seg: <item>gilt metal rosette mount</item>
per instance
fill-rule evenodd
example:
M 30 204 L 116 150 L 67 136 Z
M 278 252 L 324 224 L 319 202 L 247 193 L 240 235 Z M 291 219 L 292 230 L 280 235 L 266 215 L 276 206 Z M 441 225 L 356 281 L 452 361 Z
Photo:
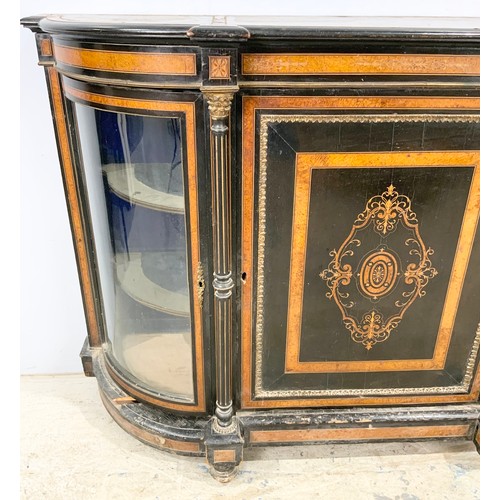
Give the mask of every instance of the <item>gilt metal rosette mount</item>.
M 435 251 L 425 245 L 420 233 L 418 219 L 412 208 L 410 198 L 397 192 L 392 184 L 382 194 L 371 197 L 366 204 L 365 209 L 357 217 L 348 236 L 339 248 L 329 252 L 332 259 L 326 268 L 319 274 L 329 289 L 325 296 L 334 300 L 341 312 L 344 325 L 351 334 L 352 340 L 370 350 L 376 344 L 386 341 L 401 322 L 405 314 L 415 301 L 426 294 L 425 288 L 431 279 L 437 275 L 437 270 L 433 267 L 430 258 Z

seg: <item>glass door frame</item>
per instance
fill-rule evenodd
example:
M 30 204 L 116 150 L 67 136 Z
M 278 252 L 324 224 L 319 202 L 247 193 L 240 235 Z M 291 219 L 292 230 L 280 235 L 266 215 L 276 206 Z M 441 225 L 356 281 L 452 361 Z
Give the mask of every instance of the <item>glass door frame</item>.
M 68 182 L 68 191 L 75 191 L 79 198 L 84 224 L 82 229 L 87 250 L 88 267 L 91 271 L 93 283 L 90 294 L 93 298 L 99 339 L 98 343 L 102 346 L 107 369 L 114 381 L 129 394 L 139 400 L 173 410 L 196 413 L 205 413 L 208 409 L 207 394 L 210 390 L 209 366 L 210 362 L 206 345 L 210 343 L 210 315 L 202 312 L 211 309 L 211 299 L 205 291 L 205 276 L 211 275 L 211 260 L 208 252 L 211 247 L 211 233 L 203 228 L 210 228 L 210 211 L 206 209 L 210 199 L 210 192 L 204 193 L 199 185 L 210 185 L 207 176 L 209 169 L 199 165 L 208 154 L 203 154 L 204 143 L 196 138 L 203 132 L 196 129 L 203 126 L 203 109 L 201 95 L 195 92 L 149 91 L 88 84 L 62 76 L 62 85 L 67 114 L 73 116 L 69 123 L 75 123 L 76 130 L 70 130 L 74 160 L 74 171 L 79 188 Z M 188 284 L 191 308 L 194 397 L 193 403 L 180 402 L 163 394 L 159 394 L 141 385 L 140 381 L 123 372 L 110 354 L 107 339 L 96 255 L 94 245 L 88 198 L 86 190 L 76 117 L 75 103 L 111 112 L 180 119 L 186 162 L 184 168 L 186 235 L 188 258 Z M 89 294 L 88 286 L 82 283 L 82 294 Z M 71 203 L 70 195 L 67 203 Z

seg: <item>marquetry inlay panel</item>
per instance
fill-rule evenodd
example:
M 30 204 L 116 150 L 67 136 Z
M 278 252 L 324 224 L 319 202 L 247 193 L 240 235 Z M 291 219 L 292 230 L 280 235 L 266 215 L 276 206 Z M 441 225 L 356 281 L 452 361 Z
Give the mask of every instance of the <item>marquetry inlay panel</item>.
M 432 265 L 430 258 L 435 251 L 425 245 L 420 234 L 417 216 L 412 210 L 410 198 L 397 192 L 392 184 L 380 195 L 374 196 L 368 200 L 364 211 L 357 216 L 350 233 L 339 249 L 330 251 L 332 259 L 327 268 L 320 273 L 320 277 L 325 280 L 329 291 L 325 296 L 334 300 L 341 311 L 346 330 L 350 331 L 352 340 L 362 344 L 368 351 L 377 343 L 386 341 L 401 321 L 406 311 L 416 299 L 425 295 L 425 288 L 428 283 L 438 272 Z M 363 242 L 366 232 L 370 237 L 375 232 L 378 237 L 375 247 L 367 249 Z M 403 252 L 399 254 L 391 248 L 392 242 L 403 244 Z M 389 304 L 389 312 L 383 314 L 381 306 L 386 310 Z M 357 258 L 358 253 L 364 253 L 365 257 Z M 383 298 L 395 291 L 390 298 Z M 397 293 L 394 288 L 400 289 Z
M 269 54 L 255 53 L 242 55 L 242 74 L 251 76 L 258 75 L 324 75 L 347 74 L 364 74 L 371 75 L 388 74 L 411 75 L 479 75 L 479 56 L 433 55 L 399 54 L 298 54 L 273 53 Z
M 193 76 L 197 75 L 196 62 L 196 55 L 192 53 L 179 53 L 141 52 L 106 50 L 90 49 L 68 46 L 55 43 L 54 48 L 55 58 L 58 64 L 63 64 L 68 66 L 90 70 L 117 73 L 149 74 L 166 75 L 178 75 Z
M 230 79 L 230 56 L 209 56 L 209 78 L 213 80 L 213 79 L 228 80 Z

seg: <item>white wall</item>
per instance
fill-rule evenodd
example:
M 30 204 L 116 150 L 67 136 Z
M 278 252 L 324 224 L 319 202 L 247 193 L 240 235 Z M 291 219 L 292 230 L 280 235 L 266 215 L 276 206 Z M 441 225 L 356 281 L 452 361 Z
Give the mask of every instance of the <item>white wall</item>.
M 81 372 L 79 354 L 86 332 L 77 274 L 47 95 L 43 69 L 38 67 L 34 39 L 31 31 L 20 28 L 20 43 L 21 153 L 21 326 L 20 361 L 21 374 Z M 349 2 L 321 1 L 309 2 L 289 0 L 285 1 L 256 0 L 240 3 L 229 1 L 191 0 L 187 2 L 170 2 L 163 0 L 134 1 L 128 0 L 111 1 L 93 0 L 21 0 L 20 17 L 45 13 L 162 14 L 257 15 L 293 15 L 430 16 L 479 17 L 479 0 L 422 0 L 411 2 L 396 0 L 377 2 L 370 0 L 353 0 Z

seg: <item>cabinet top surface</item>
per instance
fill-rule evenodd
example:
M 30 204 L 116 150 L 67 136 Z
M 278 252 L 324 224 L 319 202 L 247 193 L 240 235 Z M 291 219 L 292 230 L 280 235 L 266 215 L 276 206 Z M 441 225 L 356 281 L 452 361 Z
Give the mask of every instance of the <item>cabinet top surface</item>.
M 225 38 L 238 39 L 261 38 L 292 38 L 371 37 L 376 36 L 391 37 L 407 35 L 409 38 L 416 35 L 449 37 L 454 36 L 477 37 L 479 33 L 479 19 L 472 17 L 353 17 L 263 16 L 173 16 L 145 15 L 71 15 L 58 15 L 36 16 L 22 19 L 20 23 L 33 30 L 59 34 L 100 34 L 113 33 L 131 36 L 156 36 L 172 38 L 195 38 L 199 36 L 216 39 Z

